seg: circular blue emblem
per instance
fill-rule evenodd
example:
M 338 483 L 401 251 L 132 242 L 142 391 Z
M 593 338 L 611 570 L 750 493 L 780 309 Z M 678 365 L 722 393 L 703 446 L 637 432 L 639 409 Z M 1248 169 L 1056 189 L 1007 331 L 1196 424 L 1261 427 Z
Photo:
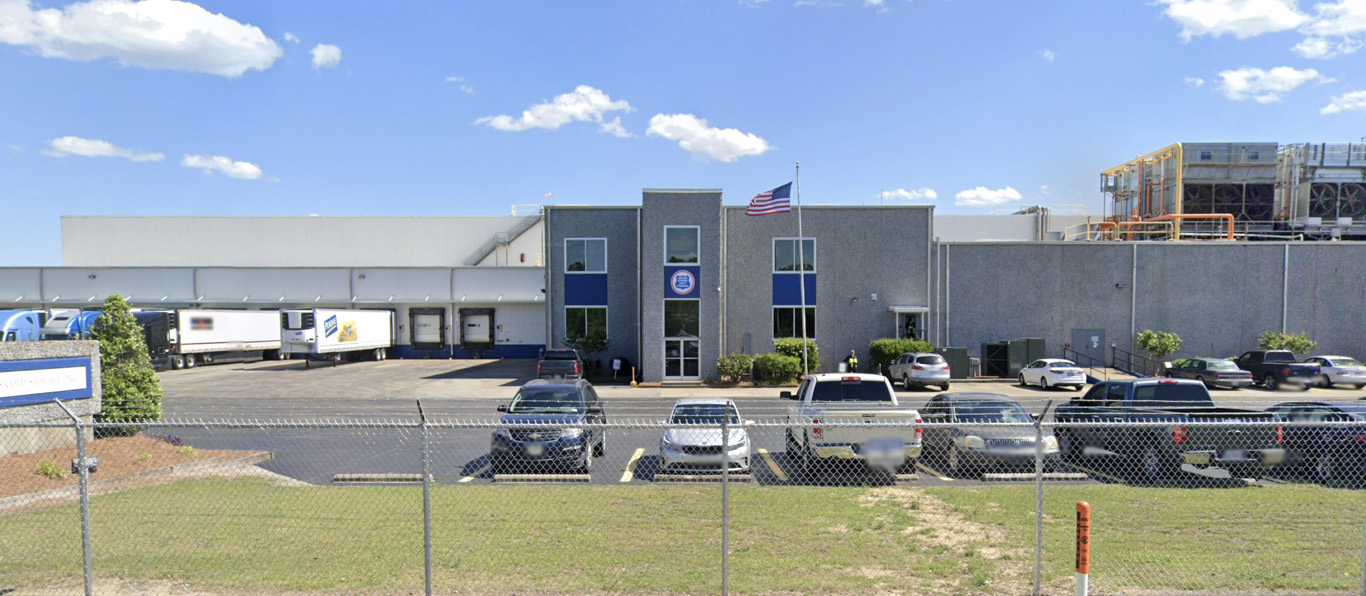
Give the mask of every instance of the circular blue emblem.
M 695 277 L 689 270 L 678 270 L 670 277 L 670 286 L 676 294 L 683 295 L 690 294 L 695 288 Z

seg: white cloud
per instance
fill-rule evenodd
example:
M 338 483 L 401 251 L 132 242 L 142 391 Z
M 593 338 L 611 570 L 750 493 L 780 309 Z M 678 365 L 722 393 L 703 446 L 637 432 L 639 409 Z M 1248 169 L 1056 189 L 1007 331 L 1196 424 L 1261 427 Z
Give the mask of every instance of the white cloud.
M 747 133 L 731 128 L 724 129 L 709 127 L 706 120 L 698 118 L 691 114 L 657 114 L 651 118 L 647 135 L 678 141 L 678 145 L 699 158 L 708 158 L 724 162 L 732 162 L 741 157 L 766 153 L 773 148 L 767 141 L 751 133 Z
M 1304 58 L 1313 59 L 1329 59 L 1354 53 L 1363 47 L 1363 43 L 1353 38 L 1345 37 L 1335 43 L 1323 38 L 1311 37 L 1303 40 L 1291 49 Z
M 245 161 L 234 161 L 228 157 L 220 156 L 196 155 L 187 155 L 182 159 L 181 166 L 201 169 L 206 173 L 218 171 L 232 178 L 248 180 L 256 180 L 262 178 L 262 171 L 259 166 Z
M 599 131 L 604 133 L 611 134 L 620 138 L 632 138 L 636 136 L 630 132 L 622 125 L 620 117 L 616 117 L 615 119 L 609 122 L 604 122 L 599 126 Z
M 1360 0 L 1340 0 L 1336 3 L 1323 3 L 1315 4 L 1316 16 L 1313 21 L 1300 30 L 1307 35 L 1324 37 L 1347 36 L 1366 32 L 1366 4 Z
M 1193 88 L 1200 88 L 1205 84 L 1205 80 L 1203 78 L 1195 77 L 1186 77 L 1185 81 L 1187 85 Z
M 342 59 L 342 51 L 338 46 L 327 44 L 317 44 L 311 51 L 313 69 L 318 70 L 325 68 L 329 68 L 336 67 Z
M 1366 110 L 1366 91 L 1354 91 L 1339 96 L 1333 97 L 1331 103 L 1320 110 L 1321 114 L 1326 115 L 1339 113 L 1347 111 Z
M 1040 51 L 1040 55 L 1042 59 L 1048 62 L 1054 62 L 1056 59 L 1056 54 L 1053 50 L 1045 49 Z
M 0 0 L 0 43 L 32 48 L 41 56 L 83 61 L 111 58 L 122 64 L 148 68 L 203 72 L 235 78 L 252 69 L 267 70 L 283 53 L 282 47 L 256 27 L 241 23 L 221 14 L 214 14 L 195 4 L 176 0 L 93 0 L 68 5 L 64 8 L 34 9 L 29 0 Z
M 1052 190 L 1049 184 L 1045 184 L 1040 187 L 1040 191 L 1042 195 L 1049 196 L 1052 194 Z
M 459 83 L 459 89 L 464 93 L 468 95 L 475 95 L 475 90 L 472 86 L 465 83 L 465 79 L 460 76 L 451 75 L 444 78 L 447 83 Z
M 48 142 L 49 148 L 44 150 L 45 154 L 56 157 L 80 156 L 87 157 L 118 157 L 137 162 L 154 162 L 164 160 L 164 154 L 153 152 L 142 152 L 117 146 L 107 141 L 92 139 L 87 139 L 74 136 L 67 136 L 53 139 Z
M 603 114 L 614 111 L 624 111 L 629 112 L 633 110 L 626 100 L 614 101 L 604 92 L 587 85 L 579 85 L 573 92 L 559 95 L 551 101 L 531 106 L 517 118 L 507 115 L 488 116 L 477 119 L 474 124 L 485 124 L 495 129 L 507 131 L 523 131 L 535 128 L 549 129 L 553 130 L 574 121 L 588 121 L 603 122 Z
M 1309 17 L 1298 10 L 1296 0 L 1158 0 L 1167 7 L 1164 14 L 1181 26 L 1181 37 L 1187 41 L 1194 37 L 1206 35 L 1217 37 L 1227 34 L 1243 39 L 1269 33 L 1294 29 L 1308 21 Z
M 980 186 L 973 189 L 961 191 L 955 197 L 955 205 L 962 206 L 993 206 L 1023 200 L 1021 193 L 1009 186 L 994 190 Z
M 891 191 L 880 191 L 879 198 L 883 200 L 892 199 L 911 200 L 909 201 L 922 200 L 932 200 L 937 198 L 937 193 L 934 189 L 926 188 L 908 190 L 903 188 L 899 188 Z
M 1317 80 L 1322 83 L 1331 82 L 1314 69 L 1299 70 L 1283 66 L 1265 70 L 1258 68 L 1246 68 L 1222 71 L 1219 74 L 1222 80 L 1221 89 L 1225 96 L 1236 101 L 1243 101 L 1250 98 L 1262 104 L 1280 101 L 1282 95 L 1308 82 Z
M 285 41 L 296 44 L 300 43 L 301 39 L 291 33 L 285 32 L 283 37 Z

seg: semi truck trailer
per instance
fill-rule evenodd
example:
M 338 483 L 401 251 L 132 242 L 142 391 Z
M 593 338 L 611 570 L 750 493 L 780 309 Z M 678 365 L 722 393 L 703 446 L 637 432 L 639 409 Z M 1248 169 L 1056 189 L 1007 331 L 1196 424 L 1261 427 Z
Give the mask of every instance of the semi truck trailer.
M 229 361 L 240 361 L 278 357 L 281 344 L 278 312 L 274 311 L 248 311 L 183 309 L 171 311 L 137 311 L 132 314 L 143 329 L 145 339 L 152 362 L 156 367 L 173 369 L 192 368 L 200 364 Z
M 385 360 L 388 349 L 394 345 L 394 312 L 387 310 L 348 310 L 319 308 L 315 309 L 288 309 L 280 311 L 279 318 L 282 339 L 281 352 L 287 355 L 300 354 L 308 361 L 314 359 L 329 359 L 335 364 L 343 358 L 350 360 L 370 359 Z

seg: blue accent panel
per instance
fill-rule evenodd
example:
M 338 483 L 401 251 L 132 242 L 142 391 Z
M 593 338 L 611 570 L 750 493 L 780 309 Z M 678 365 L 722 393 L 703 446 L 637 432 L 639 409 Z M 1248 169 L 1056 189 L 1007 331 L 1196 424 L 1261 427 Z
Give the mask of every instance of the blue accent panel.
M 608 280 L 606 274 L 565 274 L 565 306 L 604 306 L 608 304 Z
M 0 398 L 0 408 L 23 406 L 50 402 L 57 400 L 85 399 L 92 397 L 91 374 L 91 360 L 87 357 L 75 357 L 41 360 L 0 362 L 0 373 L 4 373 L 74 367 L 84 367 L 85 389 L 44 392 Z M 0 384 L 4 384 L 6 375 L 0 375 Z
M 800 274 L 773 274 L 772 294 L 774 306 L 801 306 Z M 813 306 L 817 304 L 816 283 L 817 274 L 808 272 L 805 276 L 806 288 L 806 306 Z
M 700 266 L 665 266 L 665 299 L 682 298 L 696 299 L 701 297 L 701 291 L 702 281 L 700 275 Z
M 417 349 L 407 345 L 389 347 L 389 354 L 391 358 L 406 359 L 468 359 L 475 356 L 459 346 L 449 347 L 439 350 L 425 350 Z M 487 350 L 479 352 L 482 357 L 492 359 L 538 359 L 545 346 L 540 344 L 522 344 L 520 345 L 499 345 Z

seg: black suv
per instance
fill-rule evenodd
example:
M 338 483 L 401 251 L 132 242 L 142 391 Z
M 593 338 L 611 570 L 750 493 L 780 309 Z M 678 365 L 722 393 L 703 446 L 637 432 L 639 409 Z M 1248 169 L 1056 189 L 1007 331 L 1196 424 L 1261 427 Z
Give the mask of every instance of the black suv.
M 499 405 L 497 410 L 504 413 L 499 421 L 505 425 L 492 434 L 490 455 L 492 472 L 497 474 L 516 467 L 538 472 L 554 468 L 567 468 L 585 473 L 590 473 L 595 457 L 603 455 L 605 448 L 605 431 L 601 428 L 590 428 L 592 424 L 605 422 L 605 415 L 599 398 L 591 384 L 583 379 L 555 380 L 537 380 L 526 383 L 508 405 Z

